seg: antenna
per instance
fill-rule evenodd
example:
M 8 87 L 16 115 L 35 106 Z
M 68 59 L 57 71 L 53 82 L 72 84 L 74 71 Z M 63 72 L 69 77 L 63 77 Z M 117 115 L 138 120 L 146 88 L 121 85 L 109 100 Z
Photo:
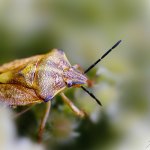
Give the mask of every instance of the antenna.
M 103 54 L 100 59 L 99 59 L 94 63 L 86 70 L 83 72 L 86 73 L 88 72 L 96 65 L 106 56 L 115 48 L 121 43 L 121 40 L 119 40 L 113 47 L 112 45 L 112 49 L 111 47 L 108 51 L 105 51 L 107 52 Z
M 93 98 L 100 106 L 102 106 L 101 102 L 92 94 L 94 93 L 89 92 L 85 87 L 81 86 L 81 88 Z
M 94 63 L 86 70 L 83 72 L 86 74 L 88 72 L 94 67 L 105 57 L 115 48 L 121 43 L 121 40 L 118 41 L 118 42 L 103 54 L 100 59 L 99 59 Z M 102 106 L 101 102 L 94 96 L 94 94 L 87 90 L 85 87 L 81 86 L 81 88 L 93 98 L 100 106 Z

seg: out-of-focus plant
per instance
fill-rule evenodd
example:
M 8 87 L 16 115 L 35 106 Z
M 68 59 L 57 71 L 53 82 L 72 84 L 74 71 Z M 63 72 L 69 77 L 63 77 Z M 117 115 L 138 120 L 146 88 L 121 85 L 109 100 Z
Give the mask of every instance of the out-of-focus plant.
M 48 123 L 45 130 L 45 144 L 48 148 L 53 147 L 55 149 L 79 149 L 94 150 L 100 149 L 107 150 L 134 149 L 138 150 L 145 149 L 150 138 L 149 132 L 150 92 L 150 71 L 149 67 L 150 53 L 150 27 L 150 9 L 149 0 L 126 0 L 100 1 L 96 0 L 92 1 L 88 0 L 84 1 L 72 1 L 66 0 L 62 1 L 54 0 L 35 0 L 16 0 L 12 1 L 6 0 L 0 0 L 0 63 L 19 58 L 47 52 L 54 47 L 63 49 L 67 55 L 71 64 L 78 63 L 85 69 L 107 49 L 111 45 L 118 39 L 124 40 L 119 48 L 102 62 L 100 67 L 95 68 L 95 70 L 89 73 L 90 78 L 95 80 L 94 86 L 90 89 L 95 95 L 101 99 L 103 107 L 99 108 L 91 98 L 85 93 L 79 89 L 71 89 L 66 91 L 66 95 L 79 107 L 87 112 L 89 118 L 81 120 L 74 115 L 61 101 L 59 95 L 54 99 Z M 32 137 L 35 140 L 44 108 L 44 104 L 34 106 L 29 112 L 19 117 L 16 122 L 19 135 Z M 1 116 L 5 117 L 5 114 Z
M 0 134 L 0 149 L 3 150 L 29 150 L 33 149 L 38 150 L 44 150 L 44 147 L 41 145 L 36 144 L 32 142 L 32 141 L 27 138 L 19 138 L 16 133 L 16 127 L 15 127 L 13 119 L 14 115 L 5 105 L 1 103 L 0 110 Z

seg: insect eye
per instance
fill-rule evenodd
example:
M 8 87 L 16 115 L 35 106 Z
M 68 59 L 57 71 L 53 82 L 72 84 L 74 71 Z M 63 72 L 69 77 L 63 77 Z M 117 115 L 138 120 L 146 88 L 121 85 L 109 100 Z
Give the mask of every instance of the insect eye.
M 73 85 L 73 83 L 72 82 L 68 82 L 67 85 L 68 87 L 72 87 Z

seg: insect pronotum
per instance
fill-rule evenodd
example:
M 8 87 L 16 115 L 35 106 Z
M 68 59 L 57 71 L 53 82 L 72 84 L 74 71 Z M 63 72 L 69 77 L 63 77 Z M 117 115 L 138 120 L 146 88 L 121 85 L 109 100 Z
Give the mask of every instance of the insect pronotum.
M 58 94 L 60 94 L 63 100 L 72 110 L 75 114 L 81 117 L 85 116 L 85 113 L 77 108 L 63 93 L 64 89 L 72 87 L 80 87 L 86 92 L 101 106 L 101 103 L 93 94 L 86 89 L 83 85 L 88 83 L 89 80 L 85 74 L 88 72 L 107 55 L 116 47 L 120 44 L 121 40 L 120 40 L 99 59 L 88 68 L 87 70 L 83 71 L 79 65 L 73 65 L 72 67 L 65 54 L 62 50 L 54 49 L 50 52 L 44 55 L 39 55 L 23 59 L 16 60 L 5 64 L 0 66 L 0 101 L 5 103 L 11 106 L 20 106 L 37 103 L 46 102 L 47 108 L 41 123 L 39 133 L 39 141 L 41 141 L 43 132 L 48 115 L 50 110 L 51 104 L 51 100 Z

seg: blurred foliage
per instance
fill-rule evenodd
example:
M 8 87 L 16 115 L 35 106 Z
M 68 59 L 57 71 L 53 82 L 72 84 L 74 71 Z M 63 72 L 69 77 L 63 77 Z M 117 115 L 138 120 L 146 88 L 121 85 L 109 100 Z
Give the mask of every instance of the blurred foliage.
M 69 89 L 65 91 L 66 95 L 80 108 L 86 111 L 89 117 L 84 119 L 80 119 L 74 115 L 70 109 L 63 104 L 60 97 L 56 96 L 52 103 L 52 107 L 48 122 L 45 129 L 43 145 L 49 149 L 63 150 L 76 149 L 97 150 L 101 149 L 106 150 L 122 150 L 126 149 L 131 150 L 135 149 L 138 150 L 145 149 L 150 139 L 149 129 L 150 97 L 150 69 L 149 65 L 150 55 L 150 27 L 150 4 L 149 0 L 114 0 L 110 1 L 106 0 L 93 0 L 73 1 L 65 0 L 61 1 L 55 0 L 0 0 L 0 64 L 16 59 L 47 52 L 53 48 L 63 49 L 71 63 L 71 64 L 78 63 L 85 69 L 97 59 L 119 39 L 123 40 L 122 44 L 113 51 L 107 58 L 88 73 L 89 78 L 93 80 L 94 84 L 90 90 L 102 101 L 103 107 L 101 108 L 85 93 L 79 89 Z M 36 142 L 36 138 L 38 129 L 45 107 L 44 103 L 33 107 L 30 111 L 22 115 L 16 119 L 17 128 L 19 136 L 27 136 L 31 138 Z M 20 107 L 16 109 L 19 112 L 26 107 Z

